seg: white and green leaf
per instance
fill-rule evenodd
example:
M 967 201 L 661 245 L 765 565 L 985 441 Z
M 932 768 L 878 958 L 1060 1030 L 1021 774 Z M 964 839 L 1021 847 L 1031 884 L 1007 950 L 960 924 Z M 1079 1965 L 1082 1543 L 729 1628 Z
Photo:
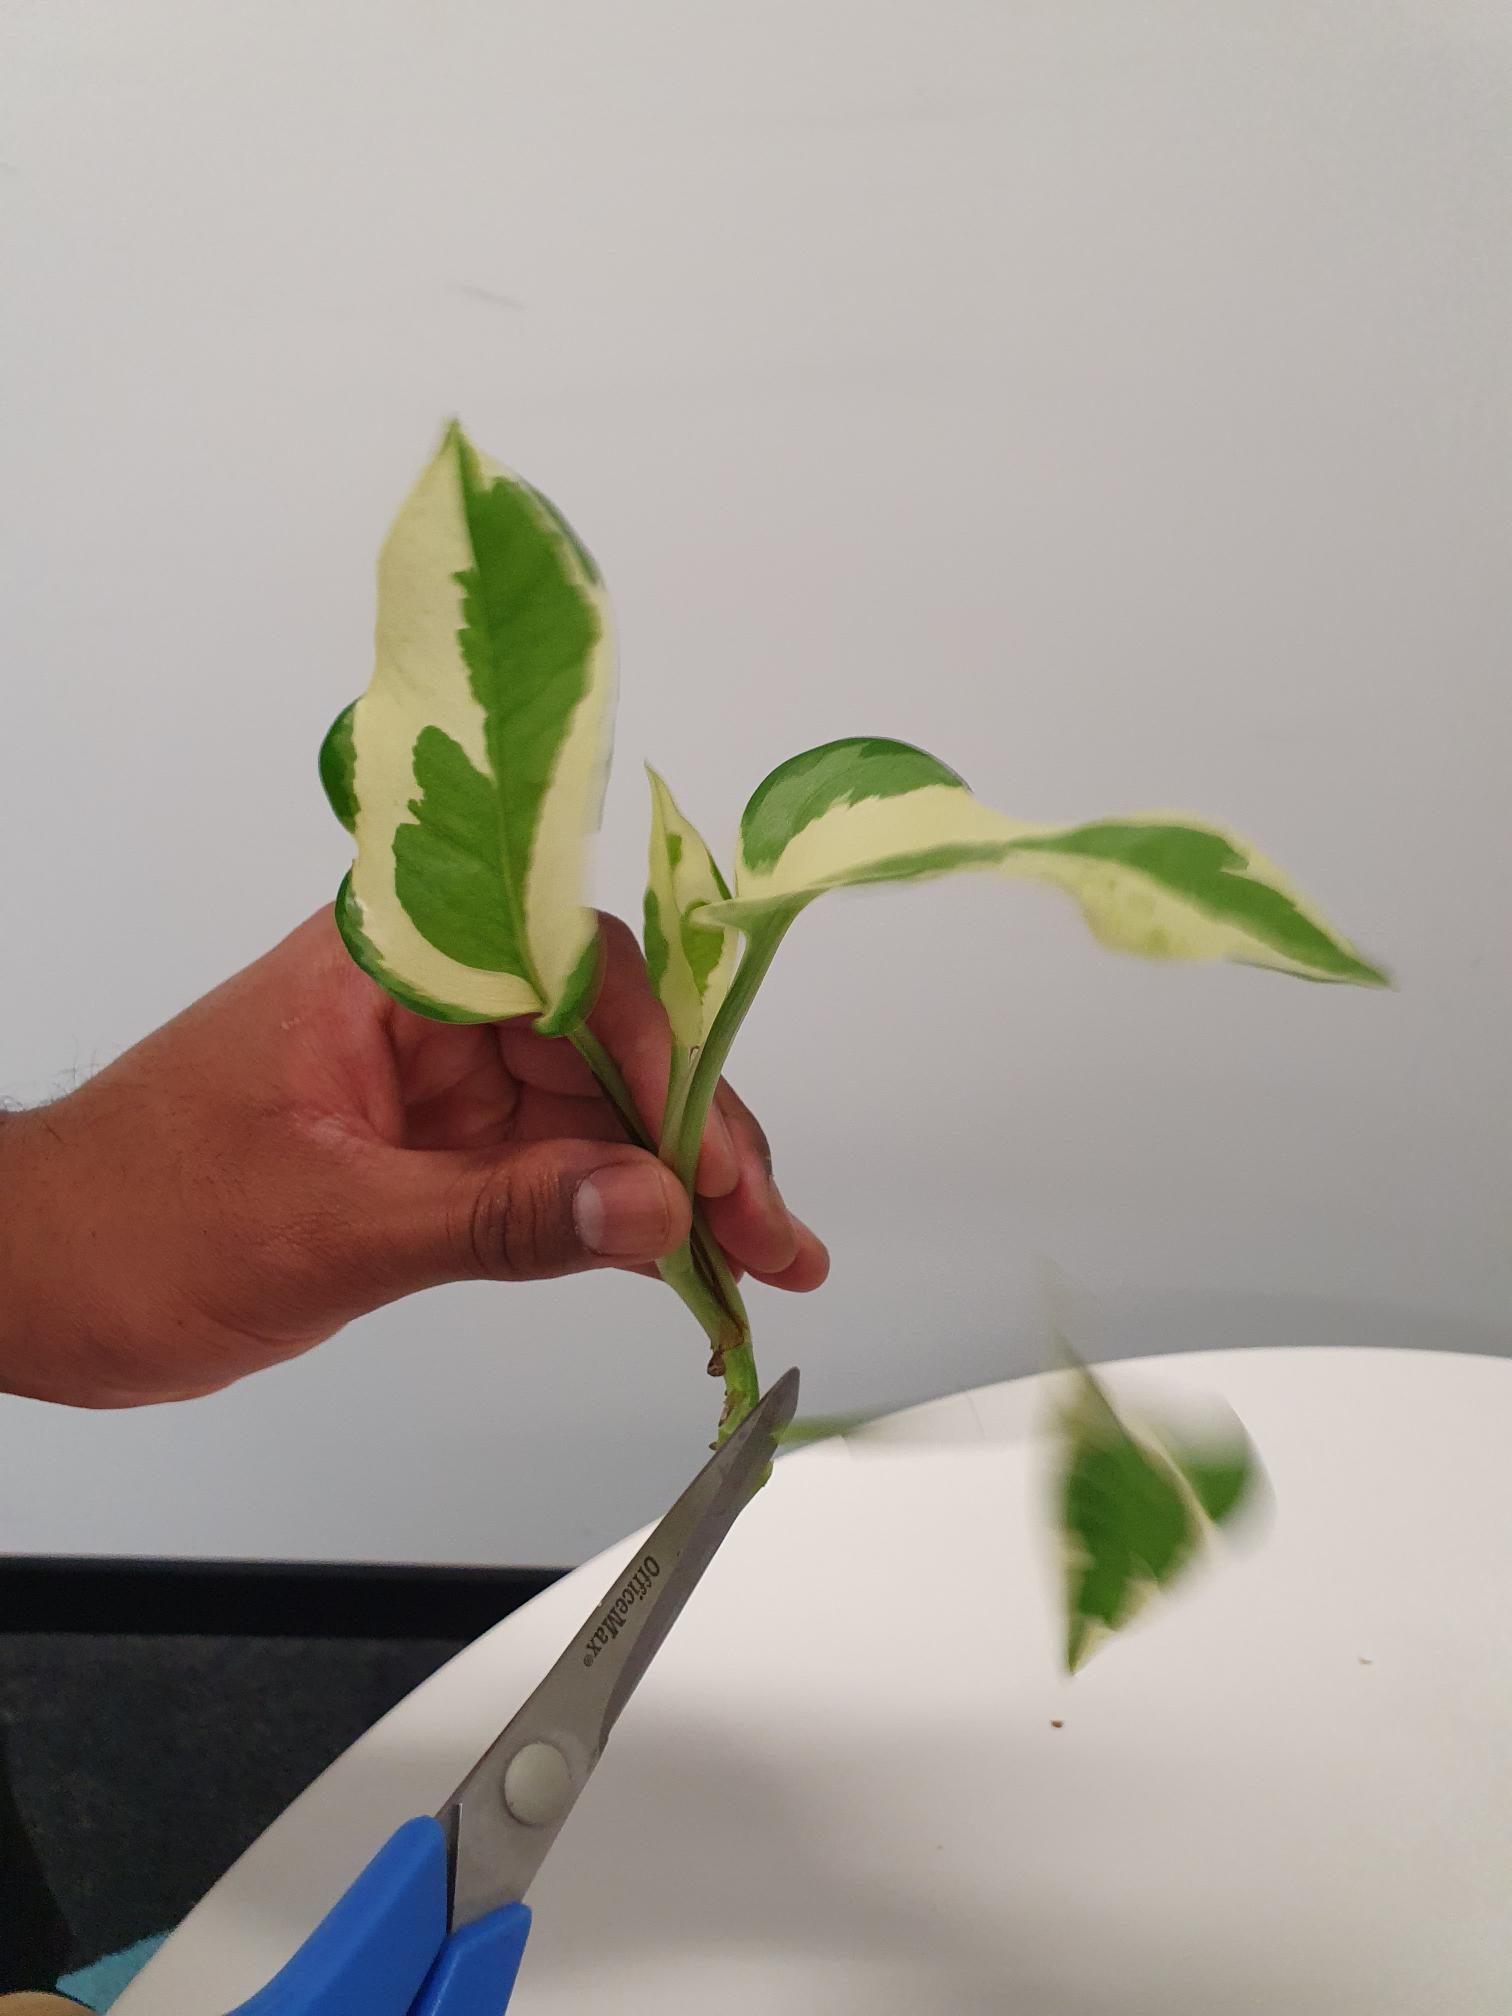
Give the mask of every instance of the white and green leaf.
M 732 928 L 693 921 L 692 913 L 706 904 L 728 900 L 731 891 L 704 840 L 681 813 L 663 779 L 647 765 L 653 800 L 648 879 L 644 910 L 644 947 L 649 978 L 669 1018 L 674 1042 L 690 1053 L 699 1050 L 729 989 L 740 951 L 739 933 Z
M 733 897 L 699 911 L 698 922 L 729 924 L 754 935 L 775 927 L 827 890 L 876 882 L 918 880 L 968 870 L 1052 883 L 1075 899 L 1095 937 L 1113 949 L 1154 959 L 1246 962 L 1321 981 L 1383 986 L 1387 977 L 1329 925 L 1275 866 L 1235 834 L 1182 815 L 1149 813 L 1065 826 L 1035 825 L 1005 817 L 975 799 L 957 773 L 919 749 L 892 740 L 852 738 L 807 751 L 779 767 L 757 789 L 743 815 Z
M 589 1007 L 597 970 L 597 919 L 583 901 L 589 841 L 601 814 L 613 705 L 613 649 L 609 606 L 596 565 L 558 511 L 530 485 L 482 457 L 454 424 L 394 522 L 380 557 L 375 671 L 366 692 L 334 723 L 321 752 L 321 775 L 334 810 L 356 840 L 356 859 L 338 902 L 337 919 L 353 957 L 398 999 L 439 1020 L 484 1021 L 530 1013 L 547 1032 L 572 1028 Z
M 1059 1417 L 1059 1516 L 1065 1565 L 1067 1670 L 1074 1674 L 1106 1638 L 1131 1622 L 1157 1592 L 1168 1591 L 1200 1557 L 1213 1531 L 1235 1518 L 1255 1497 L 1264 1479 L 1252 1445 L 1236 1418 L 1198 1442 L 1156 1425 L 1139 1435 L 1121 1419 L 1099 1382 L 1082 1366 L 1071 1372 L 1075 1396 Z

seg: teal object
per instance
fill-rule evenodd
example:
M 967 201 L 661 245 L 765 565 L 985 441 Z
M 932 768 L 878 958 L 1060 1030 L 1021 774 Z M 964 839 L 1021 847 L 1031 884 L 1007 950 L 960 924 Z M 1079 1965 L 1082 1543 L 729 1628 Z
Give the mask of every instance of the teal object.
M 168 1938 L 168 1933 L 161 1933 L 144 1939 L 127 1948 L 59 1979 L 57 1987 L 59 1993 L 70 1997 L 96 2012 L 106 2012 Z

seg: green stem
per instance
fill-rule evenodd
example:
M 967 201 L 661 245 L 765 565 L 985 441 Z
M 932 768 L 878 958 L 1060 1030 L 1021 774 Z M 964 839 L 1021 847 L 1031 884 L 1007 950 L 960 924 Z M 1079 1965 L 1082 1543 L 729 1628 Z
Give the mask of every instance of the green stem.
M 799 912 L 796 908 L 778 913 L 751 934 L 729 990 L 698 1057 L 677 1130 L 672 1165 L 690 1195 L 708 1115 L 728 1054 L 789 926 Z
M 674 1041 L 660 1140 L 660 1151 L 665 1159 L 669 1159 L 668 1153 L 679 1125 L 692 1079 L 697 1053 L 679 1042 Z
M 710 1335 L 713 1348 L 710 1370 L 724 1375 L 726 1394 L 718 1438 L 723 1442 L 760 1399 L 760 1384 L 752 1348 L 750 1323 L 735 1280 L 717 1243 L 704 1231 L 696 1200 L 696 1168 L 712 1101 L 731 1047 L 789 925 L 797 913 L 796 909 L 779 915 L 750 938 L 728 994 L 681 1090 L 681 1110 L 675 1114 L 670 1096 L 661 1149 L 695 1205 L 694 1232 L 689 1258 L 729 1320 L 718 1336 Z
M 688 1243 L 658 1263 L 658 1271 L 693 1313 L 711 1342 L 710 1371 L 724 1378 L 726 1392 L 718 1439 L 727 1437 L 761 1397 L 751 1342 L 751 1326 L 735 1280 L 698 1207 L 695 1181 L 698 1158 L 710 1109 L 729 1051 L 799 906 L 775 914 L 751 934 L 728 993 L 682 1086 L 675 1057 L 660 1152 L 676 1173 L 693 1206 L 693 1231 Z M 656 1153 L 624 1080 L 612 1058 L 586 1025 L 580 1025 L 571 1038 L 609 1097 L 633 1141 Z
M 627 1084 L 612 1057 L 584 1022 L 570 1032 L 570 1039 L 609 1098 L 618 1116 L 636 1144 L 654 1150 Z
M 720 1434 L 723 1439 L 761 1397 L 752 1355 L 750 1325 L 739 1290 L 723 1254 L 694 1200 L 694 1229 L 690 1241 L 658 1263 L 658 1272 L 681 1298 L 709 1338 L 712 1369 L 725 1378 L 726 1398 Z M 601 1085 L 633 1142 L 652 1153 L 657 1152 L 642 1122 L 631 1093 L 612 1057 L 586 1025 L 579 1025 L 570 1038 Z
M 754 1357 L 750 1322 L 737 1284 L 718 1243 L 705 1233 L 701 1249 L 697 1242 L 701 1216 L 695 1216 L 695 1253 L 709 1265 L 721 1304 L 733 1317 L 733 1326 L 716 1347 L 718 1366 L 727 1387 L 718 1438 L 721 1443 L 761 1399 L 760 1383 Z

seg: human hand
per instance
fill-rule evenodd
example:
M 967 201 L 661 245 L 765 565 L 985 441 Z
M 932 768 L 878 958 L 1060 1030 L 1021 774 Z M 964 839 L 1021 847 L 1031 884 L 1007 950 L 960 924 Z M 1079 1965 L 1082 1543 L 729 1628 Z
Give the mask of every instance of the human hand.
M 327 910 L 58 1103 L 0 1121 L 0 1390 L 96 1408 L 194 1397 L 309 1349 L 361 1314 L 428 1286 L 459 1279 L 532 1280 L 608 1266 L 644 1271 L 689 1236 L 689 1200 L 656 1157 L 633 1145 L 573 1046 L 537 1035 L 525 1020 L 482 1027 L 433 1023 L 400 1007 L 350 961 Z M 781 1203 L 759 1126 L 730 1090 L 720 1087 L 696 1176 L 708 1226 L 738 1271 L 789 1290 L 818 1287 L 829 1267 L 823 1246 Z M 604 982 L 590 1026 L 619 1065 L 653 1136 L 665 1096 L 670 1040 L 631 934 L 619 920 L 604 918 Z

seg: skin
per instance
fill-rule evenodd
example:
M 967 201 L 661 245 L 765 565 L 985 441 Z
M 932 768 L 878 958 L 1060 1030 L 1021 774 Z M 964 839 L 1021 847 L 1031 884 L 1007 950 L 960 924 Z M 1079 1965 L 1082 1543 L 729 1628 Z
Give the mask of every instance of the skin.
M 401 1009 L 350 960 L 324 911 L 63 1100 L 0 1122 L 0 1390 L 83 1407 L 119 1407 L 195 1397 L 310 1349 L 363 1313 L 433 1285 L 460 1279 L 537 1280 L 608 1266 L 644 1273 L 688 1236 L 689 1202 L 668 1169 L 632 1144 L 574 1048 L 520 1023 L 452 1027 Z M 781 1202 L 762 1130 L 734 1093 L 721 1086 L 696 1177 L 710 1227 L 736 1270 L 775 1287 L 805 1292 L 825 1279 L 826 1250 Z M 631 934 L 617 919 L 604 918 L 604 976 L 591 1027 L 616 1060 L 654 1134 L 666 1088 L 670 1037 Z

